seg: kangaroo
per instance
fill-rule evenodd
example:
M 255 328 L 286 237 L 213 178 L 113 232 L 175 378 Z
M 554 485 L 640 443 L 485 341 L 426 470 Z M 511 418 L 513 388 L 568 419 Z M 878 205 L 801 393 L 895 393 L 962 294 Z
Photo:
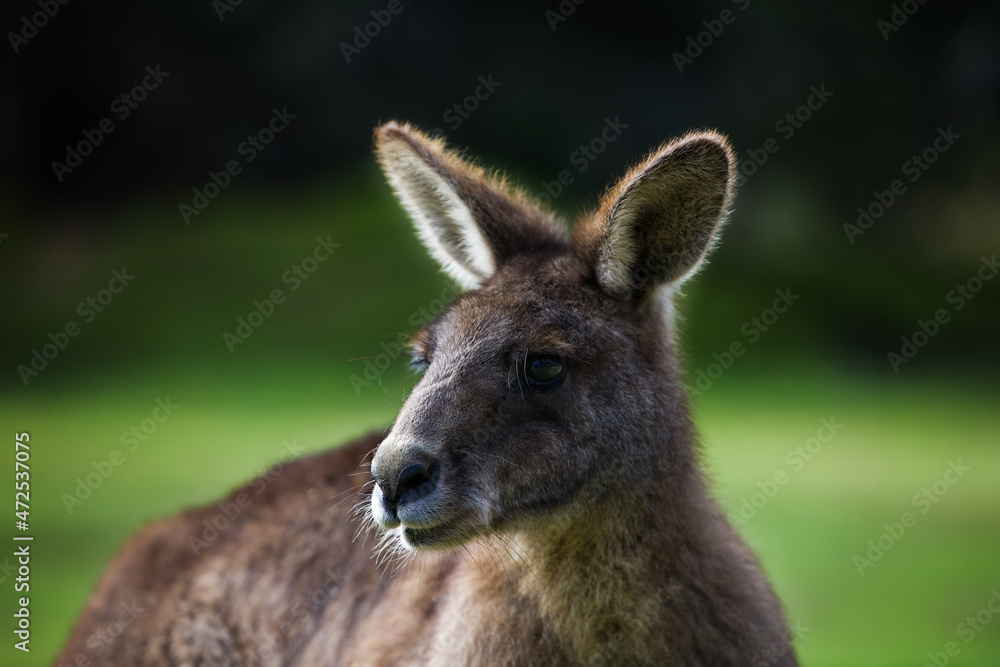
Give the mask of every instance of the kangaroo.
M 726 137 L 712 131 L 694 132 L 660 146 L 607 191 L 596 211 L 579 219 L 572 232 L 514 188 L 407 124 L 389 122 L 374 131 L 377 158 L 422 241 L 448 274 L 467 289 L 439 319 L 414 335 L 412 361 L 423 372 L 389 431 L 291 462 L 278 473 L 234 492 L 218 505 L 190 510 L 146 527 L 123 546 L 96 587 L 56 665 L 420 665 L 797 665 L 781 607 L 754 557 L 708 492 L 678 362 L 674 299 L 681 284 L 696 271 L 715 242 L 734 195 L 735 159 Z M 194 540 L 211 524 L 217 528 L 210 542 Z

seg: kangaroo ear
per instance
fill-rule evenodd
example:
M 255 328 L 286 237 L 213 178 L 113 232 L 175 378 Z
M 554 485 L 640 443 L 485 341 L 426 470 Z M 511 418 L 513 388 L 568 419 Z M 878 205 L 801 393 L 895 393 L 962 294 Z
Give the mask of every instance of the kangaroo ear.
M 432 139 L 408 125 L 391 122 L 377 128 L 375 132 L 375 150 L 381 166 L 396 194 L 415 224 L 419 236 L 432 255 L 453 278 L 467 288 L 477 288 L 512 256 L 567 247 L 567 234 L 554 220 L 501 182 L 487 175 L 483 169 L 467 163 L 446 148 L 442 141 Z
M 691 133 L 662 146 L 609 190 L 595 216 L 581 225 L 573 241 L 595 264 L 597 280 L 606 292 L 616 295 L 641 297 L 661 285 L 682 282 L 695 272 L 713 245 L 734 193 L 734 156 L 726 138 L 714 132 Z

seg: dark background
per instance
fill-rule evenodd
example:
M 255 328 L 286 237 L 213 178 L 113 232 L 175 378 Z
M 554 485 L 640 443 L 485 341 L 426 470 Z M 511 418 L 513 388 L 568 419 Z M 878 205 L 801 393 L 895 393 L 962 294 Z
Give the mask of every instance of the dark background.
M 998 481 L 995 452 L 1000 282 L 987 282 L 959 311 L 947 296 L 1000 250 L 1000 37 L 997 2 L 874 2 L 520 3 L 399 3 L 399 14 L 386 14 L 387 2 L 218 2 L 66 3 L 33 34 L 23 21 L 41 12 L 39 3 L 17 0 L 3 5 L 0 117 L 0 278 L 3 284 L 0 377 L 5 432 L 30 430 L 38 444 L 34 483 L 38 521 L 37 651 L 17 664 L 52 656 L 105 563 L 123 538 L 142 523 L 192 503 L 209 501 L 276 458 L 286 437 L 314 450 L 390 421 L 412 381 L 395 346 L 420 311 L 453 292 L 416 242 L 371 156 L 371 129 L 389 118 L 409 121 L 507 173 L 528 192 L 544 196 L 564 169 L 574 177 L 551 206 L 569 220 L 597 202 L 604 187 L 658 143 L 692 128 L 711 127 L 730 135 L 747 173 L 722 243 L 707 269 L 685 289 L 684 354 L 692 385 L 773 301 L 775 289 L 788 289 L 801 298 L 694 402 L 722 499 L 737 503 L 831 412 L 855 416 L 843 459 L 821 466 L 745 532 L 778 582 L 792 618 L 807 618 L 815 629 L 800 640 L 809 664 L 859 664 L 858 648 L 878 639 L 880 664 L 916 663 L 952 636 L 955 623 L 996 584 L 994 522 L 985 490 Z M 980 453 L 979 480 L 934 516 L 942 533 L 925 521 L 923 546 L 876 585 L 850 562 L 951 455 Z M 184 406 L 77 511 L 67 511 L 63 497 L 167 394 Z M 281 275 L 312 252 L 318 236 L 341 245 L 243 344 L 230 351 L 222 338 L 275 288 L 289 289 Z M 178 209 L 234 158 L 243 170 L 187 224 Z M 295 116 L 250 164 L 238 150 L 243 140 L 267 125 L 276 107 Z M 950 317 L 908 363 L 891 365 L 889 357 L 942 307 Z M 137 277 L 88 323 L 77 305 L 96 295 L 122 266 Z M 60 180 L 52 168 L 105 118 L 116 128 Z M 845 229 L 898 179 L 906 188 L 853 244 Z M 148 66 L 170 73 L 122 120 L 111 105 L 143 80 Z M 903 165 L 949 130 L 960 137 L 913 183 Z M 581 171 L 574 153 L 599 136 L 609 118 L 628 127 Z M 35 376 L 21 371 L 72 320 L 82 328 Z M 789 136 L 775 125 L 810 99 L 814 88 L 833 93 Z M 372 11 L 392 18 L 347 62 L 344 48 L 373 20 Z M 858 606 L 896 619 L 861 627 Z M 967 661 L 997 644 L 993 633 L 962 653 Z M 704 43 L 679 72 L 676 54 L 691 48 L 689 39 Z M 470 109 L 457 127 L 449 110 L 467 101 Z M 500 85 L 475 101 L 481 77 Z M 756 166 L 769 137 L 779 149 Z M 906 21 L 886 33 L 893 12 Z
M 455 146 L 470 147 L 489 164 L 508 168 L 535 193 L 567 167 L 573 150 L 597 136 L 606 117 L 620 117 L 629 129 L 582 174 L 555 207 L 571 215 L 594 203 L 603 186 L 628 163 L 667 137 L 693 127 L 718 127 L 730 135 L 743 158 L 773 136 L 781 147 L 755 175 L 737 203 L 753 220 L 730 231 L 714 280 L 732 272 L 741 284 L 774 282 L 774 269 L 832 294 L 820 309 L 813 301 L 814 336 L 829 338 L 834 352 L 876 365 L 925 307 L 932 313 L 954 281 L 964 279 L 982 254 L 997 247 L 998 92 L 1000 85 L 1000 40 L 989 3 L 939 3 L 923 7 L 885 40 L 877 21 L 889 19 L 893 8 L 876 3 L 820 3 L 803 9 L 792 3 L 688 3 L 658 7 L 650 3 L 585 3 L 553 27 L 545 13 L 559 5 L 511 3 L 438 5 L 409 2 L 348 64 L 340 46 L 385 6 L 359 3 L 242 3 L 222 13 L 210 2 L 149 2 L 94 9 L 71 2 L 3 63 L 9 82 L 0 110 L 7 234 L 13 231 L 2 267 L 18 326 L 4 331 L 3 362 L 14 363 L 45 328 L 38 312 L 52 281 L 75 276 L 73 259 L 50 254 L 76 251 L 123 226 L 157 243 L 188 233 L 176 209 L 236 154 L 241 140 L 265 125 L 275 106 L 296 114 L 295 122 L 234 180 L 232 192 L 288 192 L 310 185 L 325 189 L 374 174 L 369 132 L 378 121 L 401 118 L 444 133 Z M 903 162 L 930 146 L 940 128 L 951 128 L 963 138 L 852 245 L 842 228 L 900 177 Z M 992 290 L 945 334 L 963 339 L 945 357 L 998 358 L 989 324 L 1000 290 Z M 57 180 L 51 165 L 107 116 L 116 127 L 74 171 Z M 124 121 L 112 116 L 111 102 L 140 82 L 148 65 L 170 73 Z M 736 17 L 681 73 L 672 58 L 727 7 Z M 807 100 L 811 86 L 824 86 L 834 95 L 787 140 L 773 126 Z M 442 116 L 474 92 L 482 75 L 502 84 L 455 129 Z M 18 2 L 6 4 L 4 26 L 18 26 L 36 4 Z M 212 210 L 192 220 L 201 228 L 220 228 L 222 217 Z M 288 217 L 263 223 L 294 229 L 301 221 Z M 176 349 L 167 352 L 189 358 L 191 340 Z

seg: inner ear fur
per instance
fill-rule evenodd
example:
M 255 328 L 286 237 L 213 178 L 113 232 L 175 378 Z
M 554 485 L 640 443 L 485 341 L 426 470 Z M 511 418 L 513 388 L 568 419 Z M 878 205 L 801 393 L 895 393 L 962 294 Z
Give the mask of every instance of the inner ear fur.
M 387 178 L 415 224 L 420 238 L 447 272 L 466 287 L 476 288 L 507 260 L 517 255 L 567 247 L 567 234 L 562 226 L 502 180 L 463 159 L 440 140 L 433 139 L 407 124 L 388 122 L 375 130 L 375 151 Z
M 680 283 L 695 273 L 714 243 L 732 201 L 735 187 L 735 158 L 727 139 L 719 133 L 707 131 L 688 134 L 657 149 L 610 189 L 604 197 L 597 212 L 580 226 L 574 235 L 574 247 L 594 264 L 597 281 L 605 291 L 618 296 L 641 296 L 662 285 Z

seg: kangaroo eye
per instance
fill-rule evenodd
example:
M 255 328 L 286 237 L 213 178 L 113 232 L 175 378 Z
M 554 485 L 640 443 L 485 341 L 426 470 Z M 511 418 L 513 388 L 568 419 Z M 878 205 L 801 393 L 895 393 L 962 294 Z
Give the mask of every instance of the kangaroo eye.
M 560 385 L 566 376 L 566 364 L 563 358 L 553 355 L 528 356 L 525 368 L 526 379 L 530 387 L 537 390 L 549 390 L 554 389 Z

